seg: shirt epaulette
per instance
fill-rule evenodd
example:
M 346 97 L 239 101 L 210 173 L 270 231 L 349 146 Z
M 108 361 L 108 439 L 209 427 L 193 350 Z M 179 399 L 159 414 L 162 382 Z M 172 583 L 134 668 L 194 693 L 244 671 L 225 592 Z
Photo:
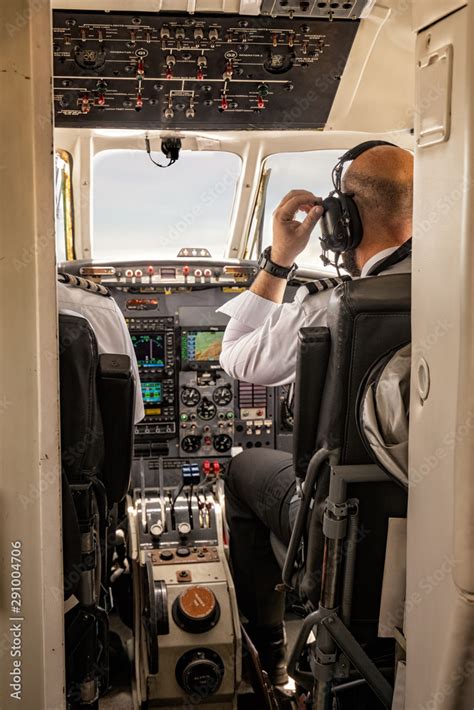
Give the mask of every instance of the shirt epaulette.
M 338 277 L 330 277 L 306 283 L 305 286 L 309 293 L 310 294 L 314 294 L 334 288 L 338 286 L 347 281 L 351 281 L 352 280 L 351 276 L 347 275 L 343 275 Z
M 110 291 L 105 286 L 90 280 L 67 273 L 58 273 L 58 280 L 62 283 L 71 286 L 106 297 L 111 297 Z

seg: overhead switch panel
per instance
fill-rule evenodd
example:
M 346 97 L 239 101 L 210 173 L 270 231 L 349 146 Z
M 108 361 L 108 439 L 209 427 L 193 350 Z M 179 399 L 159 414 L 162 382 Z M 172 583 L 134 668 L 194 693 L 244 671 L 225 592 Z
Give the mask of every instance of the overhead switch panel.
M 340 19 L 358 19 L 362 17 L 367 16 L 375 3 L 375 0 L 342 0 L 338 1 L 324 0 L 262 0 L 261 12 L 263 15 L 295 17 L 309 17 L 322 18 L 331 20 Z
M 169 15 L 55 11 L 53 37 L 54 59 L 54 100 L 56 125 L 60 127 L 186 129 L 274 129 L 323 128 L 326 122 L 358 27 L 358 21 L 353 19 L 334 22 L 310 17 L 306 20 L 291 18 Z

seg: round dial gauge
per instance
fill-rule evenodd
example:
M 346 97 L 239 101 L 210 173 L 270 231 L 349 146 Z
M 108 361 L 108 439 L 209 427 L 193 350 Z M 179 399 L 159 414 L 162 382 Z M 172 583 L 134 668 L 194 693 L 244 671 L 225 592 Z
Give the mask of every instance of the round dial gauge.
M 199 417 L 203 420 L 207 421 L 213 419 L 216 415 L 217 412 L 215 404 L 205 396 L 202 400 L 197 408 L 197 413 Z
M 184 405 L 190 407 L 196 406 L 200 402 L 201 396 L 199 392 L 196 388 L 184 386 L 182 390 L 181 395 L 181 400 Z
M 181 448 L 187 453 L 195 453 L 200 449 L 201 445 L 201 437 L 194 435 L 188 435 L 182 440 L 181 444 Z
M 233 397 L 232 391 L 230 385 L 225 385 L 216 388 L 213 394 L 213 399 L 215 403 L 219 406 L 227 406 L 231 402 Z
M 220 453 L 224 453 L 230 450 L 232 446 L 232 440 L 230 436 L 224 434 L 220 434 L 215 436 L 213 442 L 215 450 Z

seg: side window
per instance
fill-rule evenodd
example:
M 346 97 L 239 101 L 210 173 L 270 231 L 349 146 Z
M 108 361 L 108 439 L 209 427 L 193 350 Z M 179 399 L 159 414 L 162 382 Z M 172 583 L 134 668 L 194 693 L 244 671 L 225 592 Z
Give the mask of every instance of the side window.
M 339 150 L 324 150 L 273 154 L 264 161 L 263 172 L 265 182 L 263 196 L 263 220 L 260 228 L 262 249 L 271 244 L 272 238 L 272 218 L 273 212 L 281 200 L 292 189 L 303 189 L 308 190 L 321 197 L 326 197 L 333 187 L 331 178 L 332 170 L 339 157 L 344 153 L 344 149 Z M 320 229 L 318 225 L 314 231 L 307 247 L 298 259 L 298 265 L 321 270 L 335 271 L 332 267 L 325 267 L 320 259 L 321 251 L 319 241 Z M 300 213 L 299 217 L 304 218 L 304 214 Z
M 55 217 L 56 239 L 56 256 L 57 262 L 75 259 L 74 242 L 73 196 L 72 193 L 72 157 L 66 150 L 58 150 L 55 154 Z

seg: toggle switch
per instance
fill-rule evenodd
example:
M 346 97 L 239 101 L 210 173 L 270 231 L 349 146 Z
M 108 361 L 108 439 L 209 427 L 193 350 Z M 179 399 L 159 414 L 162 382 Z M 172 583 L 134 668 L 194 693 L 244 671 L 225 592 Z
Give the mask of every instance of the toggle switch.
M 137 78 L 143 78 L 145 74 L 145 67 L 143 59 L 139 59 L 137 63 Z

